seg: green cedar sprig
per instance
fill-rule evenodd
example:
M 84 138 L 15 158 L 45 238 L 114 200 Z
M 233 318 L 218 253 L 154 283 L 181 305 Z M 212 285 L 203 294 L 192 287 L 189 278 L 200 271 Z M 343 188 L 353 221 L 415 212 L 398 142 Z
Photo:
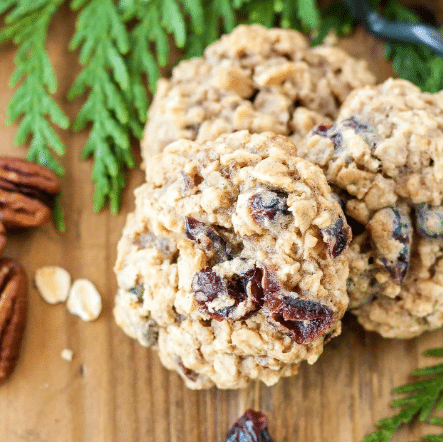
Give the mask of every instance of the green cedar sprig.
M 383 419 L 377 422 L 378 429 L 364 438 L 364 442 L 390 442 L 394 434 L 402 425 L 412 423 L 415 419 L 439 426 L 443 426 L 443 418 L 431 415 L 436 411 L 443 410 L 443 364 L 437 364 L 420 369 L 416 369 L 412 374 L 418 377 L 417 381 L 394 389 L 394 394 L 401 394 L 406 395 L 402 398 L 391 401 L 393 407 L 403 407 L 400 411 L 392 417 Z M 424 440 L 428 442 L 443 442 L 443 434 L 426 435 Z M 426 350 L 425 355 L 430 356 L 443 356 L 443 348 Z
M 27 158 L 50 168 L 60 175 L 64 173 L 64 169 L 52 154 L 63 155 L 65 151 L 64 145 L 54 130 L 52 124 L 66 130 L 69 126 L 69 120 L 51 96 L 57 89 L 57 82 L 51 62 L 46 51 L 45 44 L 49 25 L 54 14 L 64 0 L 35 0 L 31 2 L 27 1 L 3 0 L 0 5 L 0 13 L 8 11 L 5 20 L 6 26 L 0 32 L 0 43 L 11 40 L 19 46 L 15 60 L 17 67 L 10 80 L 11 87 L 17 87 L 14 95 L 8 105 L 8 119 L 11 124 L 21 118 L 20 124 L 15 137 L 15 144 L 20 145 L 31 139 Z M 57 228 L 61 231 L 65 230 L 63 211 L 57 198 L 54 218 Z
M 322 43 L 331 31 L 338 37 L 350 34 L 354 28 L 355 24 L 355 20 L 351 15 L 347 7 L 343 1 L 339 1 L 331 4 L 323 9 L 321 12 L 323 17 L 319 28 L 317 34 L 311 42 L 314 46 Z
M 130 142 L 132 131 L 131 113 L 126 98 L 131 87 L 127 63 L 124 57 L 130 49 L 128 33 L 119 13 L 116 3 L 111 0 L 72 0 L 71 7 L 75 10 L 82 8 L 76 23 L 76 31 L 70 43 L 70 50 L 80 48 L 79 60 L 83 68 L 68 93 L 68 99 L 74 99 L 87 91 L 87 98 L 73 125 L 73 131 L 79 131 L 91 124 L 89 138 L 81 153 L 82 160 L 93 155 L 94 163 L 92 178 L 95 183 L 94 209 L 98 211 L 103 208 L 106 198 L 109 198 L 111 211 L 117 213 L 119 209 L 121 192 L 125 186 L 124 170 L 134 166 L 134 157 Z

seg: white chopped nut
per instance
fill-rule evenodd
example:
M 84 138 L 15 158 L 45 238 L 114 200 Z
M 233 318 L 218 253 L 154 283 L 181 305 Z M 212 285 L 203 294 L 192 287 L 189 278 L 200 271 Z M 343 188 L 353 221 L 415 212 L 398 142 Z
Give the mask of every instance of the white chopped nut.
M 61 350 L 61 358 L 67 361 L 72 361 L 73 357 L 73 351 L 70 349 L 66 349 L 68 348 Z
M 91 321 L 95 319 L 99 316 L 102 307 L 101 296 L 92 282 L 86 279 L 77 279 L 72 285 L 67 302 L 67 307 L 70 312 L 78 316 L 85 321 Z
M 65 269 L 55 266 L 48 266 L 37 269 L 35 276 L 35 283 L 38 290 L 43 299 L 48 303 L 53 304 L 66 301 L 71 283 L 71 276 Z

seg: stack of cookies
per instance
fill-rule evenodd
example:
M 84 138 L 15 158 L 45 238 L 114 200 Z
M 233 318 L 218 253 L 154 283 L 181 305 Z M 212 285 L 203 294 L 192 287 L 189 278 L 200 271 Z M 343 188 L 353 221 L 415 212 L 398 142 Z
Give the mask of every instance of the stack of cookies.
M 189 388 L 241 388 L 256 378 L 271 386 L 282 377 L 294 375 L 303 359 L 314 364 L 326 343 L 341 332 L 341 318 L 349 308 L 365 328 L 389 337 L 408 338 L 443 325 L 443 94 L 427 95 L 406 81 L 392 79 L 378 86 L 364 63 L 331 46 L 310 47 L 304 36 L 295 31 L 254 26 L 241 26 L 206 49 L 204 56 L 179 63 L 170 79 L 160 79 L 141 146 L 147 182 L 136 190 L 136 209 L 128 218 L 119 246 L 115 269 L 119 286 L 114 311 L 116 321 L 128 335 L 157 350 L 163 365 L 179 373 Z

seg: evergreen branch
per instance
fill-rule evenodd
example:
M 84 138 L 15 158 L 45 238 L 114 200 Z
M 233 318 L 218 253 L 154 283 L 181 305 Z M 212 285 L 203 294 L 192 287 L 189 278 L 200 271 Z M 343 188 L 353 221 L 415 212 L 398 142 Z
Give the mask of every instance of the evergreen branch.
M 130 49 L 128 33 L 114 0 L 72 0 L 70 6 L 74 9 L 82 8 L 76 23 L 76 31 L 70 43 L 70 49 L 80 48 L 80 59 L 83 69 L 76 79 L 68 94 L 68 98 L 73 99 L 87 92 L 87 98 L 73 125 L 73 129 L 77 131 L 91 123 L 89 138 L 81 154 L 82 160 L 92 156 L 94 160 L 92 178 L 95 183 L 94 206 L 95 211 L 100 211 L 108 198 L 112 213 L 117 213 L 119 209 L 121 192 L 125 186 L 124 170 L 134 166 L 134 158 L 130 143 L 131 135 L 140 136 L 140 131 L 133 132 L 134 126 L 130 121 L 132 116 L 128 104 L 127 98 L 131 90 L 131 77 L 124 57 Z
M 349 35 L 354 27 L 355 23 L 355 19 L 351 15 L 347 7 L 342 0 L 340 2 L 332 4 L 324 8 L 321 12 L 322 20 L 316 36 L 311 43 L 314 46 L 322 43 L 327 36 L 333 31 L 337 37 L 345 35 Z
M 93 179 L 95 183 L 95 210 L 100 211 L 108 198 L 113 212 L 119 212 L 120 194 L 125 185 L 124 170 L 134 166 L 134 158 L 129 141 L 131 137 L 141 138 L 149 104 L 145 84 L 154 93 L 160 69 L 169 62 L 169 35 L 173 36 L 176 46 L 185 49 L 186 56 L 200 56 L 206 46 L 218 38 L 224 32 L 231 32 L 236 24 L 258 22 L 268 26 L 275 25 L 278 17 L 287 26 L 309 29 L 318 25 L 319 15 L 315 0 L 229 0 L 122 0 L 118 2 L 111 0 L 70 0 L 71 9 L 80 11 L 76 23 L 76 31 L 70 43 L 71 50 L 79 49 L 79 60 L 83 67 L 67 94 L 70 100 L 86 93 L 86 100 L 73 125 L 73 130 L 81 130 L 90 125 L 89 139 L 81 154 L 82 158 L 94 157 Z M 50 96 L 57 88 L 56 79 L 44 46 L 51 17 L 64 0 L 2 0 L 0 11 L 10 11 L 6 17 L 7 26 L 0 32 L 0 41 L 11 40 L 20 45 L 16 60 L 17 68 L 11 79 L 11 86 L 20 85 L 7 108 L 10 122 L 23 117 L 17 133 L 15 143 L 24 143 L 32 136 L 28 158 L 46 165 L 61 174 L 64 168 L 52 157 L 52 152 L 63 155 L 65 148 L 48 121 L 62 128 L 70 126 L 68 119 Z
M 441 373 L 441 363 L 416 370 L 412 373 L 416 376 L 424 377 L 418 381 L 394 389 L 394 394 L 409 394 L 409 396 L 391 401 L 393 407 L 403 407 L 397 414 L 389 418 L 383 419 L 377 422 L 378 429 L 364 438 L 364 442 L 389 442 L 395 433 L 402 425 L 411 423 L 415 420 L 424 421 L 434 425 L 443 426 L 443 418 L 432 416 L 431 415 L 435 410 L 439 409 L 443 400 L 443 376 L 436 376 L 435 373 Z M 443 435 L 427 435 L 423 440 L 432 442 L 437 441 L 443 441 Z M 443 353 L 443 349 L 434 349 L 426 351 L 425 355 L 432 356 L 441 356 Z
M 15 60 L 17 67 L 10 80 L 11 87 L 19 85 L 8 106 L 8 119 L 11 124 L 21 117 L 22 119 L 15 138 L 15 145 L 23 144 L 31 137 L 30 149 L 28 153 L 28 159 L 47 166 L 59 174 L 64 174 L 63 167 L 54 159 L 51 150 L 59 155 L 63 155 L 65 149 L 63 144 L 49 123 L 48 116 L 53 124 L 63 129 L 68 129 L 69 121 L 65 115 L 50 95 L 57 91 L 57 81 L 45 47 L 45 43 L 49 25 L 54 14 L 63 0 L 37 0 L 30 8 L 27 1 L 21 1 L 9 2 L 9 6 L 14 6 L 5 19 L 7 25 L 0 33 L 0 43 L 10 40 L 14 41 L 19 47 Z
M 49 25 L 54 14 L 64 0 L 37 0 L 30 2 L 23 0 L 6 0 L 0 6 L 0 12 L 9 11 L 5 18 L 6 25 L 0 32 L 0 42 L 12 41 L 19 46 L 15 59 L 16 68 L 10 80 L 10 85 L 17 88 L 7 108 L 9 124 L 21 119 L 15 138 L 15 145 L 25 144 L 31 138 L 27 158 L 50 168 L 61 176 L 65 171 L 60 163 L 54 158 L 53 154 L 64 155 L 65 147 L 51 125 L 49 120 L 56 126 L 66 130 L 69 126 L 69 120 L 50 95 L 57 91 L 57 83 L 53 68 L 48 56 L 45 46 Z M 63 212 L 58 199 L 54 210 L 58 216 L 54 217 L 58 230 L 64 231 Z

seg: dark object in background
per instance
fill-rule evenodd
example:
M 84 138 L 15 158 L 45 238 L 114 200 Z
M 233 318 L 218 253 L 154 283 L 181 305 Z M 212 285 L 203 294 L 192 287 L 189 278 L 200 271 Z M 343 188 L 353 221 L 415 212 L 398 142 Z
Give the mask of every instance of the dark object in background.
M 267 417 L 261 412 L 249 409 L 240 417 L 229 431 L 225 442 L 273 442 L 268 432 L 267 425 Z
M 443 35 L 434 27 L 422 24 L 397 22 L 388 20 L 378 14 L 369 4 L 366 0 L 344 0 L 350 12 L 358 21 L 361 24 L 380 37 L 389 41 L 409 43 L 417 44 L 421 44 L 426 46 L 438 55 L 443 56 Z

